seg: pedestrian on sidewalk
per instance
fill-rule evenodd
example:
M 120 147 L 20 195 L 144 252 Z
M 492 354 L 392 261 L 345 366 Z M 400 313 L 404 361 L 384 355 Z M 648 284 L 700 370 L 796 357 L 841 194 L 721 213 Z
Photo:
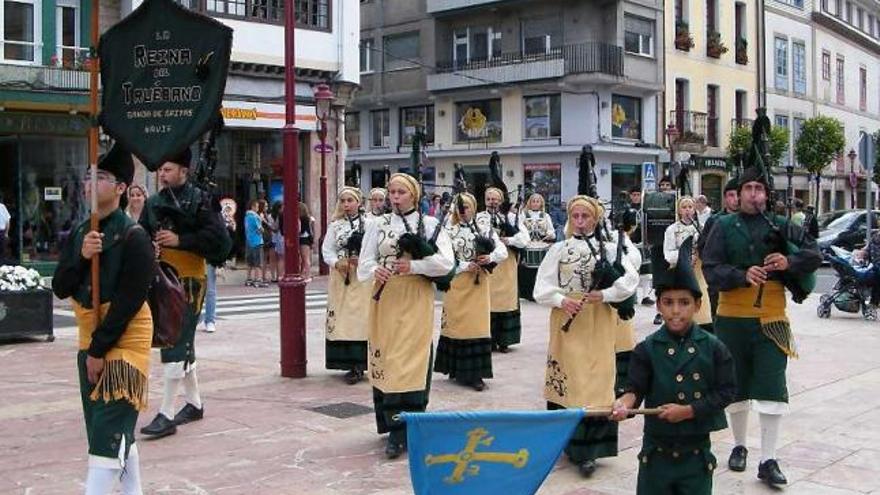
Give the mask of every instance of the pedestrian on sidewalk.
M 273 232 L 273 239 L 276 267 L 277 279 L 284 275 L 284 243 L 283 218 L 283 202 L 277 200 L 272 207 L 270 213 L 270 218 L 276 228 Z
M 275 235 L 277 231 L 277 224 L 272 217 L 268 204 L 266 200 L 260 200 L 259 207 L 259 213 L 261 221 L 263 241 L 263 259 L 262 270 L 265 283 L 266 282 L 278 283 L 278 278 L 277 261 L 275 247 Z
M 265 282 L 263 270 L 263 232 L 262 221 L 259 215 L 259 200 L 253 199 L 249 204 L 249 208 L 245 215 L 246 262 L 248 267 L 245 285 L 260 288 L 264 288 L 268 286 Z
M 158 246 L 160 259 L 172 265 L 177 272 L 186 294 L 187 306 L 179 338 L 174 347 L 161 350 L 164 379 L 163 400 L 158 413 L 151 423 L 140 430 L 142 434 L 158 438 L 176 433 L 177 426 L 202 419 L 204 414 L 196 372 L 195 331 L 204 300 L 207 280 L 206 265 L 222 266 L 231 248 L 231 240 L 220 216 L 212 205 L 212 196 L 194 184 L 188 177 L 192 156 L 189 148 L 165 163 L 158 169 L 158 177 L 162 188 L 159 193 L 150 197 L 141 218 L 141 222 Z M 186 402 L 185 406 L 175 414 L 175 402 L 182 383 Z
M 712 493 L 713 475 L 717 462 L 711 451 L 710 433 L 727 428 L 724 409 L 736 396 L 736 386 L 733 358 L 724 344 L 697 324 L 695 316 L 703 303 L 703 289 L 694 274 L 690 250 L 680 250 L 677 262 L 673 269 L 660 256 L 654 272 L 658 308 L 666 323 L 634 348 L 624 395 L 615 402 L 612 418 L 619 422 L 629 417 L 629 411 L 644 401 L 646 408 L 661 408 L 661 414 L 645 416 L 642 448 L 638 456 L 639 464 L 637 495 L 671 494 L 708 495 Z
M 146 201 L 149 195 L 144 187 L 138 184 L 133 184 L 128 187 L 127 196 L 128 204 L 125 210 L 129 217 L 136 222 L 139 221 L 142 212 Z
M 367 368 L 367 328 L 364 324 L 364 316 L 369 313 L 372 291 L 372 283 L 360 281 L 357 276 L 358 259 L 367 221 L 360 211 L 362 198 L 360 190 L 353 187 L 344 187 L 338 194 L 336 208 L 322 246 L 323 259 L 331 269 L 329 278 L 325 330 L 326 370 L 347 370 L 344 379 L 349 384 L 356 384 L 362 379 Z
M 99 160 L 97 176 L 85 179 L 96 181 L 99 231 L 90 230 L 89 219 L 79 225 L 62 251 L 53 279 L 53 291 L 60 300 L 71 297 L 79 333 L 77 362 L 80 390 L 88 444 L 88 470 L 85 495 L 109 495 L 119 479 L 123 495 L 138 495 L 142 493 L 139 458 L 134 432 L 139 412 L 147 409 L 148 382 L 153 322 L 146 298 L 152 277 L 153 249 L 149 235 L 122 211 L 121 203 L 134 174 L 134 164 L 130 154 L 117 144 Z M 90 260 L 100 253 L 100 309 L 92 306 Z M 92 187 L 86 184 L 86 198 L 91 198 Z
M 474 220 L 477 209 L 476 197 L 468 193 L 460 193 L 452 203 L 451 221 L 446 228 L 451 242 L 456 261 L 455 274 L 444 297 L 440 333 L 434 370 L 478 391 L 485 389 L 484 379 L 493 378 L 489 271 L 503 261 L 508 255 L 506 248 L 490 228 L 485 232 L 479 231 Z M 487 248 L 489 242 L 495 247 L 489 253 Z
M 304 202 L 300 202 L 299 206 L 300 226 L 299 236 L 300 248 L 300 272 L 302 276 L 307 282 L 311 281 L 311 267 L 312 249 L 314 242 L 315 219 L 311 215 L 308 207 Z
M 373 220 L 382 217 L 386 212 L 386 203 L 387 191 L 383 188 L 377 187 L 370 190 L 369 207 L 365 217 L 369 220 Z
M 378 434 L 389 433 L 385 453 L 389 459 L 398 458 L 406 448 L 406 426 L 395 416 L 402 411 L 424 411 L 427 405 L 430 387 L 432 343 L 434 312 L 434 287 L 428 278 L 447 275 L 454 266 L 454 257 L 448 236 L 441 229 L 436 244 L 436 253 L 420 259 L 412 259 L 411 253 L 402 252 L 398 243 L 402 236 L 422 247 L 427 242 L 426 233 L 434 231 L 439 223 L 437 219 L 423 214 L 417 209 L 421 186 L 412 176 L 398 172 L 389 179 L 388 190 L 394 212 L 367 223 L 357 270 L 358 277 L 363 283 L 375 280 L 373 292 L 382 289 L 380 299 L 371 302 L 368 324 L 368 372 L 373 391 L 373 398 Z
M 689 196 L 682 196 L 678 201 L 676 213 L 678 220 L 666 228 L 664 234 L 663 253 L 666 263 L 674 267 L 679 257 L 679 250 L 687 239 L 692 239 L 690 246 L 696 246 L 701 234 L 701 224 L 697 216 L 696 204 L 693 198 Z M 710 305 L 701 305 L 694 319 L 705 331 L 713 332 L 713 326 Z M 702 269 L 702 262 L 698 256 L 693 256 L 692 259 L 694 275 L 702 288 L 701 292 L 708 292 Z
M 769 178 L 759 158 L 744 171 L 739 184 L 740 211 L 720 217 L 710 233 L 703 251 L 705 272 L 710 283 L 720 291 L 715 326 L 716 335 L 730 349 L 735 361 L 738 390 L 734 403 L 727 408 L 735 444 L 727 464 L 732 471 L 740 472 L 746 469 L 748 451 L 746 445 L 749 411 L 753 408 L 758 411 L 761 425 L 761 458 L 758 468 L 758 478 L 770 485 L 785 485 L 787 481 L 778 464 L 776 450 L 782 416 L 788 413 L 788 394 L 786 382 L 786 370 L 789 357 L 796 357 L 795 343 L 786 310 L 786 287 L 790 290 L 796 302 L 801 302 L 815 283 L 814 272 L 821 266 L 822 258 L 812 237 L 801 235 L 801 228 L 791 224 L 785 218 L 768 211 Z M 769 121 L 764 115 L 755 122 L 756 131 L 763 123 L 769 133 Z
M 597 199 L 580 194 L 568 201 L 566 239 L 553 245 L 539 267 L 534 292 L 536 302 L 552 308 L 549 320 L 550 337 L 548 351 L 544 395 L 549 410 L 568 408 L 609 408 L 615 399 L 617 311 L 609 303 L 623 302 L 635 293 L 639 275 L 626 257 L 616 261 L 617 245 L 606 241 L 597 233 L 599 222 L 604 221 L 604 209 Z M 606 418 L 583 418 L 564 451 L 585 478 L 595 473 L 597 458 L 617 456 L 617 425 Z M 611 265 L 618 261 L 625 272 L 616 278 Z M 598 289 L 596 281 L 614 279 L 608 288 Z

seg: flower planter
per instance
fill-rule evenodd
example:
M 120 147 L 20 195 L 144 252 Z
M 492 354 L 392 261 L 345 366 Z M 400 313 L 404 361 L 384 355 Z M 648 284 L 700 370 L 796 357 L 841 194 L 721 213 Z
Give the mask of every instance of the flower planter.
M 52 292 L 48 290 L 31 290 L 29 291 L 10 291 L 0 292 L 0 339 L 4 339 L 37 336 L 46 336 L 48 341 L 54 341 L 53 324 L 53 305 Z

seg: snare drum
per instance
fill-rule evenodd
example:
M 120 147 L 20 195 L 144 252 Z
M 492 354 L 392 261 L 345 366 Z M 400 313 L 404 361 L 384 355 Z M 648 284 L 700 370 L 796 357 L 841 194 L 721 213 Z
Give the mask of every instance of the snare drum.
M 547 253 L 549 249 L 548 247 L 528 247 L 522 250 L 521 261 L 525 267 L 537 269 L 540 265 Z

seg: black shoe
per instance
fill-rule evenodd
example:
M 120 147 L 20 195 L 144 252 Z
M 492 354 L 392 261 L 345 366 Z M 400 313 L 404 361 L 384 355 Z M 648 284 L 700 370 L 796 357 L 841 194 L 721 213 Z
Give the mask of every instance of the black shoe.
M 500 353 L 504 353 L 505 354 L 510 352 L 510 348 L 508 346 L 504 345 L 499 345 L 498 350 Z
M 590 478 L 594 473 L 596 469 L 596 460 L 588 460 L 583 462 L 578 465 L 578 469 L 580 473 L 583 477 Z
M 728 466 L 731 471 L 742 472 L 746 470 L 748 450 L 743 446 L 735 446 L 731 453 L 728 462 Z
M 151 423 L 140 430 L 141 434 L 150 436 L 154 438 L 160 438 L 175 434 L 177 430 L 175 423 L 164 415 L 160 413 L 151 421 Z
M 394 442 L 389 438 L 385 448 L 385 452 L 386 458 L 390 460 L 398 458 L 404 452 L 405 448 L 404 444 L 399 444 Z
M 359 382 L 362 376 L 357 370 L 353 369 L 349 371 L 344 375 L 344 379 L 348 385 L 353 385 Z
M 758 478 L 769 485 L 783 485 L 787 484 L 787 480 L 781 471 L 776 460 L 774 459 L 769 459 L 759 464 L 758 473 Z
M 663 322 L 663 317 L 658 312 L 655 317 L 653 321 L 653 324 L 656 325 L 661 325 Z
M 647 306 L 649 306 L 655 304 L 655 301 L 649 297 L 645 296 L 641 301 L 641 304 Z
M 188 403 L 174 416 L 174 423 L 177 425 L 183 425 L 195 421 L 202 420 L 204 413 L 204 406 L 200 409 L 189 403 Z
M 483 391 L 486 387 L 486 385 L 482 378 L 479 378 L 470 383 L 470 385 L 474 390 L 479 392 Z

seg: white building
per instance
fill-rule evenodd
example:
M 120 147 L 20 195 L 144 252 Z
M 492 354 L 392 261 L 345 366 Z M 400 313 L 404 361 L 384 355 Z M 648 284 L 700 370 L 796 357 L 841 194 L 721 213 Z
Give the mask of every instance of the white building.
M 774 123 L 791 129 L 789 153 L 784 164 L 796 162 L 793 149 L 803 121 L 817 115 L 834 117 L 843 123 L 846 137 L 845 155 L 851 150 L 858 150 L 859 131 L 874 133 L 880 126 L 880 12 L 880 2 L 872 0 L 766 0 L 766 43 L 767 63 L 766 78 L 768 115 Z M 865 173 L 860 161 L 841 156 L 822 173 L 820 211 L 851 208 L 852 191 L 850 174 L 854 171 L 858 180 L 856 191 L 857 205 L 864 205 Z M 796 196 L 814 201 L 814 188 L 808 192 L 806 171 L 797 168 L 794 186 Z M 788 184 L 784 173 L 776 173 L 776 190 L 784 190 Z

